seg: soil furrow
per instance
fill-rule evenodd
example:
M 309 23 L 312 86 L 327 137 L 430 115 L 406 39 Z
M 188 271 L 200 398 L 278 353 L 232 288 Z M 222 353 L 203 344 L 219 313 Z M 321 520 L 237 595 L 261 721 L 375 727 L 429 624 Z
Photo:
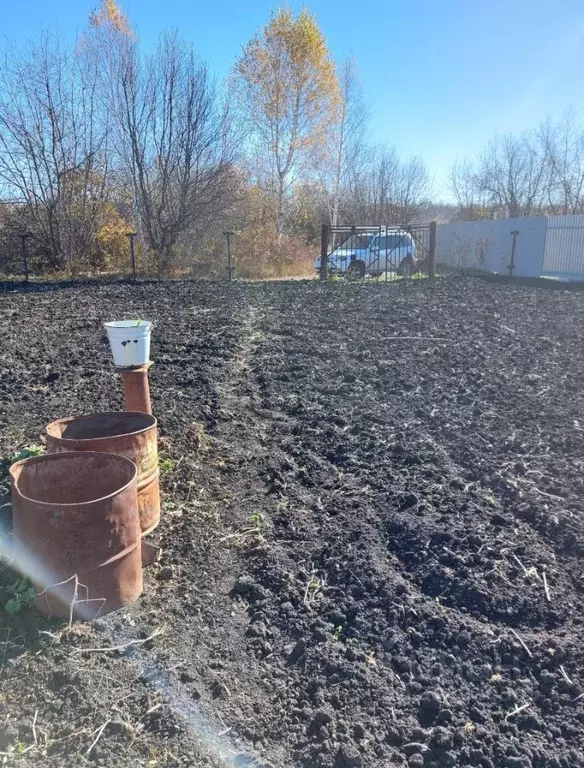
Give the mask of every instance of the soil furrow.
M 60 416 L 122 407 L 121 392 L 100 325 L 115 316 L 139 316 L 154 319 L 152 395 L 159 422 L 165 498 L 158 540 L 162 560 L 147 572 L 144 596 L 134 606 L 69 632 L 29 611 L 12 618 L 0 611 L 0 751 L 20 753 L 20 764 L 63 768 L 86 762 L 101 766 L 214 766 L 306 768 L 386 768 L 391 765 L 459 768 L 576 768 L 584 765 L 584 653 L 582 649 L 584 532 L 581 509 L 584 487 L 584 296 L 455 279 L 426 284 L 369 285 L 334 283 L 203 284 L 184 282 L 68 287 L 50 292 L 0 295 L 0 327 L 6 340 L 0 356 L 0 448 L 6 460 L 20 446 L 38 441 L 44 424 Z M 143 638 L 164 625 L 165 634 L 122 654 L 84 654 L 79 649 Z M 88 757 L 87 750 L 105 721 L 110 720 Z M 14 577 L 6 570 L 0 584 L 3 591 Z

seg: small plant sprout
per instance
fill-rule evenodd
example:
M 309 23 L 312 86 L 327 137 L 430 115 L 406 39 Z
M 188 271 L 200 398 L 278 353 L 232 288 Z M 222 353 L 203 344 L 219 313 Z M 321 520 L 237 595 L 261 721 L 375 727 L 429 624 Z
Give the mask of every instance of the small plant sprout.
M 6 590 L 11 596 L 4 605 L 5 612 L 11 615 L 17 614 L 25 608 L 32 607 L 36 600 L 37 594 L 28 577 L 21 577 L 13 582 Z
M 34 444 L 26 446 L 21 449 L 11 457 L 11 464 L 26 459 L 43 455 L 45 450 L 43 446 Z
M 342 639 L 342 625 L 336 625 L 332 633 L 333 640 L 337 641 L 335 642 L 340 642 Z
M 159 466 L 161 473 L 165 475 L 169 475 L 173 473 L 176 469 L 177 463 L 174 459 L 170 458 L 159 458 Z
M 260 528 L 265 524 L 265 518 L 264 514 L 260 511 L 256 511 L 249 515 L 250 522 Z
M 249 515 L 246 522 L 246 527 L 239 531 L 231 533 L 223 537 L 220 541 L 235 540 L 239 545 L 243 544 L 249 539 L 253 540 L 257 547 L 264 547 L 267 543 L 264 535 L 268 526 L 263 512 L 256 510 Z

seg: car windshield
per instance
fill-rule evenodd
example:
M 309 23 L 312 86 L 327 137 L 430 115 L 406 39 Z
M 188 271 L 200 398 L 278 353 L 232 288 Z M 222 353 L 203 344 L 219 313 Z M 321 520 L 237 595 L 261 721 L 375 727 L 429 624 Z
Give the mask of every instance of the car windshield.
M 334 250 L 336 251 L 340 250 L 345 251 L 349 250 L 353 251 L 358 250 L 365 250 L 370 247 L 376 235 L 372 234 L 351 233 L 343 239 Z
M 411 245 L 411 236 L 407 233 L 404 232 L 381 236 L 378 240 L 371 244 L 371 248 L 382 250 L 390 250 Z

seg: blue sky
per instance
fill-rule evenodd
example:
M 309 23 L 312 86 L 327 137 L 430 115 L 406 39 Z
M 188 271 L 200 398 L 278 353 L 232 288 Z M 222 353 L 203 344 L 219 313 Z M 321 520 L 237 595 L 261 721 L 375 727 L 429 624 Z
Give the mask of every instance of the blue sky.
M 375 140 L 393 143 L 402 155 L 421 155 L 434 175 L 437 195 L 446 198 L 446 175 L 457 155 L 478 153 L 494 132 L 535 127 L 544 116 L 560 117 L 567 107 L 574 106 L 584 121 L 584 0 L 398 0 L 315 0 L 287 3 L 295 10 L 305 6 L 317 16 L 335 59 L 341 60 L 352 51 L 359 65 Z M 260 0 L 121 0 L 144 45 L 152 46 L 161 30 L 176 26 L 192 42 L 219 78 L 226 75 L 245 42 L 266 22 L 278 3 Z M 18 3 L 0 0 L 0 35 L 13 42 L 25 42 L 45 29 L 57 29 L 64 38 L 72 38 L 83 29 L 96 0 L 28 0 Z

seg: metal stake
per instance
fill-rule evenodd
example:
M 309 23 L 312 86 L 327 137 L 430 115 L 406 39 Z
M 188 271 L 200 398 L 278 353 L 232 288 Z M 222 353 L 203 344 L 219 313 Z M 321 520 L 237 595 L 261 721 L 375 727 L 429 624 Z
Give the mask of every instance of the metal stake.
M 430 224 L 429 237 L 428 267 L 428 277 L 432 280 L 434 280 L 436 275 L 436 248 L 437 226 L 437 222 L 433 220 Z
M 319 276 L 320 280 L 326 281 L 328 277 L 328 245 L 329 229 L 328 225 L 323 223 L 321 229 L 321 246 L 320 269 Z
M 26 241 L 30 237 L 30 233 L 25 232 L 20 235 L 22 242 L 22 253 L 25 275 L 25 283 L 28 284 L 29 280 L 29 274 L 27 254 Z
M 228 264 L 229 281 L 232 281 L 233 277 L 233 273 L 235 269 L 235 264 L 232 265 L 231 246 L 231 237 L 235 235 L 235 232 L 231 231 L 225 231 L 223 234 L 226 236 L 227 240 Z
M 133 232 L 129 232 L 127 235 L 128 239 L 129 237 L 130 249 L 131 266 L 134 282 L 136 279 L 136 269 L 135 256 L 134 243 L 137 233 Z
M 515 261 L 516 239 L 519 234 L 519 230 L 514 230 L 510 232 L 513 238 L 511 257 L 511 260 L 509 266 L 509 275 L 512 276 L 515 268 Z

